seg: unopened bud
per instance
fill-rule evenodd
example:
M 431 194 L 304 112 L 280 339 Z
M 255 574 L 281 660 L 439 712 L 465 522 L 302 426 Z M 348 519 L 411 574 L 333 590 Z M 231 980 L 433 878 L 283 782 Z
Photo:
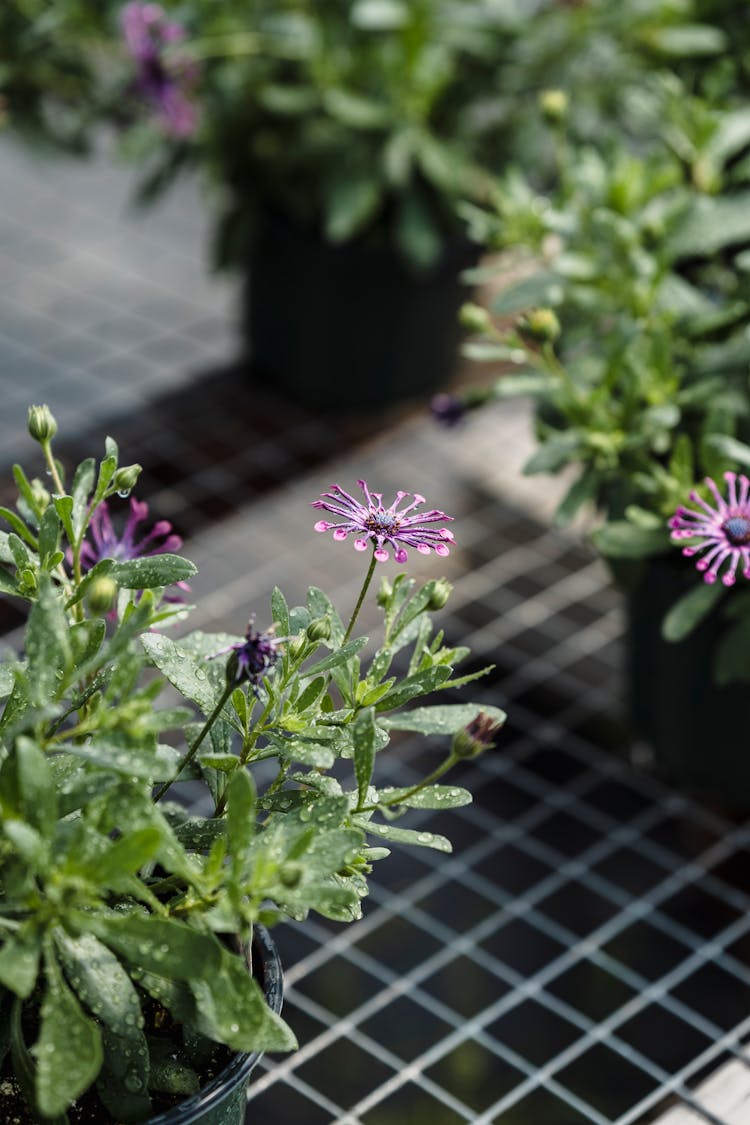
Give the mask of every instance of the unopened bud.
M 491 331 L 493 327 L 491 319 L 486 309 L 476 303 L 468 302 L 462 305 L 459 311 L 459 320 L 461 325 L 468 331 L 475 333 L 482 333 Z
M 445 578 L 434 580 L 433 588 L 427 606 L 427 610 L 438 610 L 443 608 L 446 604 L 449 598 L 453 588 L 452 584 Z
M 301 880 L 303 872 L 302 867 L 299 863 L 291 862 L 287 862 L 282 865 L 279 871 L 279 879 L 283 886 L 289 889 L 292 889 L 298 886 Z
M 50 494 L 40 479 L 35 477 L 30 483 L 31 492 L 39 512 L 46 510 L 52 500 Z
M 559 337 L 561 329 L 557 314 L 550 308 L 537 308 L 530 310 L 520 318 L 517 324 L 518 333 L 523 339 L 537 343 L 552 343 Z
M 58 429 L 56 421 L 49 407 L 44 403 L 43 405 L 31 405 L 28 410 L 28 432 L 33 439 L 41 444 L 47 444 L 54 436 Z
M 381 582 L 376 598 L 376 602 L 379 607 L 384 608 L 388 605 L 393 595 L 393 587 L 390 581 L 384 577 Z
M 539 96 L 539 106 L 546 121 L 551 124 L 556 124 L 564 120 L 568 113 L 569 103 L 568 95 L 561 89 L 549 89 L 541 92 Z
M 495 737 L 502 728 L 502 722 L 495 720 L 481 710 L 472 721 L 454 735 L 451 748 L 454 756 L 460 758 L 473 758 L 478 756 L 486 750 L 495 747 Z
M 132 465 L 123 467 L 117 470 L 113 478 L 113 488 L 121 495 L 129 495 L 137 482 L 142 468 L 138 463 Z
M 115 603 L 118 592 L 118 585 L 113 578 L 103 575 L 94 580 L 87 593 L 87 604 L 92 613 L 96 616 L 103 616 L 111 610 Z
M 297 661 L 308 649 L 308 642 L 306 634 L 300 634 L 288 642 L 287 651 L 292 662 Z
M 329 617 L 322 617 L 313 620 L 306 630 L 306 636 L 309 641 L 314 643 L 320 641 L 324 641 L 329 639 L 331 635 L 331 625 Z

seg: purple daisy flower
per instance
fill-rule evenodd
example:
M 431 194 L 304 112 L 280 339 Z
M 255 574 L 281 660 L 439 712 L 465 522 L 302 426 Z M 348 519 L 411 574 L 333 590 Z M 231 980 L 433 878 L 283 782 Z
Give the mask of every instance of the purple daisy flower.
M 160 5 L 132 0 L 122 9 L 121 24 L 125 43 L 137 66 L 135 86 L 138 93 L 153 106 L 162 125 L 168 134 L 177 138 L 189 137 L 195 130 L 197 119 L 196 109 L 190 97 L 191 89 L 197 77 L 197 66 L 190 60 L 163 57 L 165 48 L 183 39 L 186 31 L 180 24 L 168 21 Z
M 124 561 L 146 556 L 179 551 L 183 542 L 180 536 L 174 533 L 171 524 L 165 520 L 157 521 L 145 535 L 142 526 L 148 518 L 148 505 L 130 497 L 130 513 L 121 535 L 117 534 L 112 523 L 107 502 L 102 502 L 93 513 L 89 528 L 91 539 L 83 542 L 80 555 L 83 568 L 88 570 L 104 558 L 118 561 Z
M 417 515 L 408 514 L 425 502 L 424 497 L 415 493 L 411 502 L 399 510 L 401 501 L 413 494 L 398 490 L 392 504 L 387 509 L 383 504 L 381 493 L 371 493 L 365 480 L 357 480 L 364 494 L 366 505 L 358 501 L 336 484 L 319 499 L 312 502 L 314 508 L 326 510 L 342 518 L 342 522 L 319 521 L 313 526 L 318 533 L 332 530 L 334 540 L 345 540 L 351 532 L 357 534 L 354 543 L 355 550 L 364 551 L 372 540 L 375 560 L 387 561 L 390 553 L 384 547 L 389 543 L 394 550 L 395 562 L 404 563 L 408 556 L 405 547 L 412 547 L 422 554 L 428 554 L 433 549 L 439 556 L 447 556 L 449 552 L 448 544 L 455 542 L 452 532 L 446 528 L 434 529 L 423 525 L 454 519 L 441 511 L 433 509 Z
M 227 682 L 237 686 L 248 681 L 256 694 L 261 681 L 274 666 L 278 658 L 280 644 L 288 638 L 276 638 L 271 632 L 255 631 L 254 626 L 254 618 L 250 618 L 244 640 L 219 651 L 213 655 L 218 656 L 230 653 L 230 657 L 227 663 Z
M 705 482 L 716 500 L 714 508 L 694 490 L 689 494 L 692 501 L 700 506 L 700 511 L 680 506 L 669 521 L 673 540 L 693 538 L 702 540 L 699 544 L 683 547 L 682 554 L 689 557 L 700 553 L 701 557 L 695 565 L 703 573 L 705 582 L 714 584 L 725 561 L 729 560 L 729 565 L 720 578 L 726 587 L 734 584 L 738 567 L 741 562 L 743 577 L 750 579 L 750 480 L 744 475 L 737 476 L 734 472 L 726 472 L 724 476 L 728 486 L 728 499 L 724 500 L 712 478 L 705 478 Z

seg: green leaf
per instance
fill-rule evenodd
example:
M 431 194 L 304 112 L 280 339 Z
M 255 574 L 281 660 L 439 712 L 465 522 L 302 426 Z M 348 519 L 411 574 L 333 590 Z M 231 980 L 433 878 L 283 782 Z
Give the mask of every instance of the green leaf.
M 43 752 L 32 739 L 20 735 L 16 742 L 16 752 L 15 756 L 19 793 L 26 818 L 31 826 L 39 830 L 41 834 L 49 834 L 53 831 L 57 814 L 56 794 L 48 760 Z
M 75 473 L 71 490 L 72 503 L 71 518 L 75 540 L 78 541 L 83 533 L 90 495 L 93 489 L 96 476 L 96 461 L 92 458 L 88 458 L 78 465 Z
M 575 517 L 583 506 L 595 499 L 599 483 L 598 473 L 591 469 L 587 469 L 574 481 L 557 507 L 555 514 L 555 521 L 560 526 L 565 526 Z
M 399 714 L 379 717 L 378 724 L 387 729 L 409 731 L 424 734 L 453 735 L 477 718 L 480 713 L 487 715 L 493 722 L 503 724 L 506 719 L 505 713 L 499 709 L 488 705 L 472 704 L 455 704 L 416 708 Z
M 96 1086 L 98 1095 L 114 1119 L 129 1125 L 136 1125 L 151 1117 L 151 1103 L 147 1093 L 150 1070 L 150 1060 L 146 1037 L 140 1029 L 132 1030 L 127 1038 L 116 1035 L 105 1025 L 103 1029 L 103 1044 L 104 1058 Z
M 115 562 L 109 572 L 121 587 L 135 590 L 167 587 L 177 582 L 186 580 L 197 574 L 197 567 L 188 560 L 172 554 L 164 554 L 138 558 L 122 562 Z
M 666 552 L 671 547 L 668 528 L 651 529 L 637 526 L 625 520 L 610 522 L 591 534 L 591 538 L 594 545 L 603 555 L 618 558 L 635 558 L 648 557 Z
M 221 946 L 212 935 L 198 932 L 184 923 L 139 912 L 134 912 L 127 915 L 90 915 L 88 929 L 135 968 L 170 979 L 189 982 L 198 977 L 211 977 L 218 972 L 222 963 Z
M 26 524 L 17 514 L 7 507 L 0 506 L 0 518 L 7 522 L 14 532 L 25 541 L 33 550 L 37 550 L 37 540 Z
M 438 665 L 423 670 L 408 677 L 394 686 L 376 706 L 378 713 L 392 710 L 413 699 L 437 689 L 451 677 L 452 670 L 449 666 Z
M 326 90 L 323 99 L 323 103 L 326 109 L 334 118 L 350 128 L 360 130 L 380 129 L 389 123 L 390 114 L 388 106 L 349 90 L 339 87 Z M 367 178 L 363 175 L 359 183 L 364 183 Z
M 39 1037 L 31 1050 L 37 1065 L 37 1103 L 42 1114 L 50 1117 L 64 1113 L 68 1106 L 94 1082 L 102 1063 L 103 1055 L 100 1031 L 94 1022 L 86 1016 L 74 995 L 65 983 L 53 955 L 49 953 L 46 958 L 47 987 L 41 1007 L 41 1025 Z
M 65 495 L 53 497 L 53 505 L 65 531 L 69 541 L 75 541 L 75 535 L 72 518 L 73 506 L 73 501 L 72 497 Z
M 7 938 L 0 949 L 0 984 L 23 999 L 27 998 L 36 986 L 39 969 L 39 961 L 41 950 L 41 936 L 35 928 L 27 924 L 15 934 Z
M 573 431 L 548 438 L 523 466 L 523 475 L 533 475 L 537 473 L 554 473 L 579 456 L 582 446 L 581 436 Z
M 58 695 L 65 686 L 72 662 L 67 619 L 60 600 L 48 578 L 40 583 L 38 599 L 31 608 L 26 633 L 26 652 L 28 660 L 28 676 L 34 699 L 40 703 L 47 703 Z
M 256 806 L 257 794 L 252 777 L 245 768 L 235 769 L 229 780 L 227 787 L 227 836 L 233 879 L 238 882 L 241 878 L 244 871 L 246 857 L 256 831 Z
M 457 786 L 443 785 L 432 785 L 410 795 L 410 790 L 406 788 L 400 789 L 387 788 L 379 790 L 378 799 L 381 804 L 398 804 L 406 807 L 437 810 L 461 807 L 470 804 L 472 800 L 472 794 L 467 790 Z
M 312 586 L 308 588 L 307 599 L 307 605 L 311 618 L 328 618 L 331 625 L 331 641 L 334 646 L 339 646 L 342 642 L 345 630 L 339 614 L 335 607 L 326 594 L 319 588 Z
M 748 674 L 747 649 L 747 621 L 741 621 L 725 631 L 717 647 L 714 672 L 716 681 L 719 685 L 723 686 L 735 681 L 746 681 Z
M 363 648 L 368 642 L 368 637 L 359 637 L 346 643 L 327 657 L 300 671 L 300 676 L 306 678 L 318 675 L 347 663 L 349 659 Z
M 353 823 L 360 827 L 369 835 L 373 835 L 382 840 L 416 846 L 427 847 L 446 853 L 452 853 L 452 846 L 449 840 L 444 836 L 430 832 L 399 828 L 391 824 L 386 824 L 369 821 L 363 817 L 353 817 Z
M 142 636 L 141 643 L 155 665 L 182 695 L 196 703 L 207 717 L 218 704 L 220 693 L 202 665 L 205 661 L 197 661 L 182 647 L 164 635 L 152 633 Z
M 551 272 L 542 272 L 505 287 L 492 301 L 492 312 L 499 315 L 523 312 L 533 307 L 549 306 L 556 303 L 563 292 L 558 276 Z
M 186 1097 L 198 1093 L 200 1086 L 198 1075 L 185 1059 L 181 1057 L 172 1042 L 149 1036 L 150 1064 L 149 1088 L 154 1091 Z
M 197 1002 L 198 1016 L 196 1028 L 210 1038 L 217 1039 L 238 1051 L 293 1051 L 297 1045 L 294 1035 L 284 1021 L 269 1008 L 257 983 L 250 975 L 241 957 L 220 947 L 220 965 L 216 971 L 187 979 Z
M 155 826 L 148 826 L 129 831 L 110 843 L 106 850 L 86 860 L 82 860 L 78 869 L 94 883 L 104 887 L 128 889 L 129 885 L 129 877 L 157 855 L 162 843 L 162 835 Z
M 666 243 L 665 252 L 674 260 L 695 257 L 709 257 L 726 247 L 750 242 L 750 192 L 746 191 L 720 196 L 698 196 L 687 214 Z
M 705 444 L 730 462 L 734 462 L 744 466 L 750 466 L 750 446 L 726 434 L 710 433 L 704 437 Z
M 368 173 L 358 177 L 351 177 L 336 179 L 328 196 L 325 220 L 325 232 L 328 239 L 335 243 L 345 242 L 358 233 L 374 215 L 381 202 L 382 192 L 380 184 Z
M 688 636 L 699 623 L 710 614 L 723 595 L 725 588 L 721 583 L 709 584 L 698 580 L 695 587 L 677 601 L 667 614 L 662 623 L 662 635 L 667 641 L 678 642 Z
M 365 804 L 374 766 L 376 750 L 376 731 L 373 709 L 369 707 L 359 713 L 351 727 L 354 752 L 354 763 L 358 794 L 357 810 Z
M 114 734 L 101 733 L 95 741 L 79 744 L 64 744 L 59 747 L 60 751 L 114 771 L 128 777 L 141 778 L 152 782 L 174 776 L 182 757 L 176 749 L 166 744 L 159 744 L 153 747 L 127 745 L 118 740 Z
M 647 26 L 640 36 L 649 47 L 671 57 L 679 59 L 688 56 L 710 56 L 717 55 L 729 49 L 729 44 L 726 33 L 716 25 L 694 23 L 678 25 Z
M 18 583 L 14 576 L 12 575 L 2 567 L 0 567 L 0 592 L 13 596 L 23 596 L 20 592 Z
M 127 1039 L 138 1033 L 143 1023 L 138 995 L 129 976 L 115 955 L 93 935 L 85 933 L 75 938 L 58 926 L 53 935 L 65 974 L 71 986 L 87 1009 L 118 1036 Z
M 271 596 L 271 605 L 273 620 L 276 625 L 281 636 L 285 636 L 289 635 L 289 611 L 287 602 L 281 590 L 275 586 Z

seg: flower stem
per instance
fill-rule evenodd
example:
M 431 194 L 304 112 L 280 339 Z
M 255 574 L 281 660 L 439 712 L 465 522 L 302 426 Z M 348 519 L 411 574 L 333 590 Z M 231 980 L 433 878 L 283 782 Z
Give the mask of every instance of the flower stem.
M 206 735 L 220 714 L 224 706 L 234 690 L 235 684 L 228 683 L 216 706 L 202 728 L 195 741 L 189 748 L 173 777 L 162 784 L 153 796 L 154 803 L 158 802 L 194 758 Z
M 346 644 L 350 637 L 372 579 L 376 563 L 375 554 L 373 553 L 368 570 L 356 604 L 343 639 L 342 644 Z
M 406 790 L 400 790 L 390 798 L 379 802 L 375 805 L 366 806 L 357 812 L 376 811 L 378 807 L 397 805 L 410 798 L 428 786 L 433 784 L 447 772 L 460 759 L 451 752 L 446 759 L 430 774 L 417 784 Z

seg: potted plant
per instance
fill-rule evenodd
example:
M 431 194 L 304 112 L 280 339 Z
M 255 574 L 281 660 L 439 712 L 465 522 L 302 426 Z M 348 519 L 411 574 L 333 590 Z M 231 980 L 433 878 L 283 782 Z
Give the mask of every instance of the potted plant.
M 750 769 L 736 749 L 736 733 L 744 711 L 749 601 L 734 579 L 745 571 L 742 543 L 710 541 L 717 550 L 699 555 L 707 582 L 699 583 L 691 563 L 675 550 L 696 520 L 681 511 L 687 505 L 708 518 L 707 503 L 720 523 L 744 518 L 743 486 L 736 473 L 750 464 L 747 316 L 750 305 L 747 258 L 750 236 L 748 183 L 750 119 L 737 94 L 726 99 L 726 60 L 705 65 L 689 91 L 674 69 L 643 78 L 639 92 L 639 129 L 596 146 L 569 137 L 565 109 L 575 96 L 554 91 L 545 102 L 560 162 L 557 187 L 544 197 L 517 174 L 500 195 L 492 238 L 512 252 L 523 279 L 501 287 L 490 308 L 469 305 L 462 316 L 477 336 L 467 349 L 475 358 L 502 360 L 512 369 L 489 386 L 435 403 L 444 420 L 457 420 L 465 408 L 514 394 L 532 395 L 538 448 L 525 467 L 526 473 L 551 473 L 574 465 L 578 470 L 556 513 L 563 525 L 588 504 L 598 513 L 592 541 L 610 563 L 614 577 L 626 592 L 630 713 L 636 733 L 649 742 L 663 768 L 687 786 L 732 802 L 750 800 Z M 721 98 L 713 92 L 724 74 Z M 686 542 L 688 556 L 701 544 Z
M 455 763 L 490 746 L 504 718 L 499 710 L 467 704 L 408 706 L 426 695 L 467 683 L 482 673 L 453 674 L 466 649 L 445 647 L 429 616 L 446 603 L 450 584 L 435 578 L 419 588 L 404 574 L 383 581 L 377 594 L 384 630 L 374 653 L 354 627 L 376 567 L 391 554 L 401 564 L 411 549 L 445 556 L 453 539 L 443 512 L 418 510 L 424 499 L 400 493 L 389 507 L 363 484 L 361 501 L 335 486 L 312 504 L 326 515 L 315 526 L 353 544 L 369 561 L 361 594 L 346 625 L 325 593 L 312 587 L 306 606 L 289 607 L 278 588 L 271 601 L 272 629 L 248 627 L 244 635 L 169 634 L 188 614 L 185 584 L 196 568 L 177 554 L 181 542 L 164 520 L 149 526 L 147 506 L 130 497 L 128 519 L 119 531 L 111 506 L 136 485 L 139 466 L 120 466 L 115 442 L 107 438 L 103 460 L 83 460 L 68 481 L 53 451 L 55 420 L 44 406 L 29 410 L 29 431 L 39 444 L 48 478 L 30 478 L 17 465 L 18 508 L 0 510 L 0 585 L 4 593 L 30 604 L 23 649 L 0 664 L 0 1094 L 6 1119 L 50 1125 L 124 1123 L 238 1125 L 244 1118 L 244 1087 L 259 1051 L 293 1049 L 294 1033 L 280 1017 L 280 976 L 268 928 L 286 916 L 302 920 L 310 909 L 341 922 L 358 918 L 371 866 L 385 856 L 390 841 L 451 850 L 447 839 L 396 823 L 406 809 L 455 807 L 471 800 L 464 788 L 438 783 Z M 449 738 L 427 777 L 406 788 L 376 787 L 376 757 L 400 729 Z M 203 786 L 208 815 L 192 815 L 179 793 L 186 779 Z M 254 782 L 263 762 L 275 764 L 270 783 Z M 167 684 L 174 690 L 163 707 L 156 700 Z
M 305 401 L 374 404 L 421 393 L 441 383 L 453 369 L 459 337 L 454 315 L 463 294 L 457 275 L 478 258 L 457 210 L 461 201 L 487 202 L 508 130 L 508 113 L 493 109 L 501 64 L 527 29 L 529 18 L 479 0 L 433 3 L 429 0 L 341 0 L 325 5 L 298 4 L 295 0 L 260 0 L 249 7 L 241 0 L 191 0 L 163 4 L 118 1 L 91 10 L 77 23 L 82 57 L 90 59 L 99 79 L 92 93 L 100 117 L 115 123 L 126 152 L 139 163 L 140 199 L 152 199 L 185 170 L 199 169 L 214 216 L 214 262 L 249 272 L 245 313 L 253 370 Z M 78 0 L 65 0 L 62 11 L 79 12 Z

